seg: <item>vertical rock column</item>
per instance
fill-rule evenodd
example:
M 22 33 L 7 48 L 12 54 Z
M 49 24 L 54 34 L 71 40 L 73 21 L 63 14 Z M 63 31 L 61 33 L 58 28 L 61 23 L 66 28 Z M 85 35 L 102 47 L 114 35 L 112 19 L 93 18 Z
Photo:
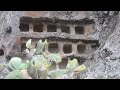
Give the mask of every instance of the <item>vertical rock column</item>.
M 72 46 L 72 53 L 75 54 L 77 53 L 77 44 L 73 43 Z
M 57 28 L 57 32 L 60 33 L 61 33 L 61 31 L 60 24 Z
M 75 27 L 71 25 L 70 28 L 70 30 L 71 34 L 75 34 Z
M 43 23 L 43 32 L 46 33 L 47 33 L 47 24 Z M 49 51 L 47 50 L 49 49 L 48 45 L 49 47 L 49 43 L 45 48 L 46 48 L 45 51 L 48 55 Z
M 43 32 L 47 33 L 47 24 L 43 23 Z
M 63 44 L 64 43 L 60 42 L 58 44 L 59 51 L 62 56 L 64 54 L 63 49 Z M 58 33 L 61 33 L 61 30 L 60 25 L 58 25 L 57 30 Z
M 59 51 L 62 58 L 64 56 L 63 47 L 64 44 L 61 42 L 59 44 L 58 42 Z
M 34 26 L 31 22 L 29 25 L 29 32 L 33 32 Z
M 86 49 L 85 53 L 90 54 L 88 53 L 92 53 L 92 49 L 90 44 L 88 44 L 86 45 Z

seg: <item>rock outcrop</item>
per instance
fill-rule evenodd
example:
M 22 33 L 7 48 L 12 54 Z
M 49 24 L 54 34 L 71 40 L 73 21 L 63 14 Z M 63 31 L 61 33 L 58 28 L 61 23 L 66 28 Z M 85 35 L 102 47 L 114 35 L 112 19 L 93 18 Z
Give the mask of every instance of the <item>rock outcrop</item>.
M 19 49 L 20 41 L 19 35 L 20 37 L 19 21 L 20 17 L 25 16 L 29 16 L 34 18 L 43 17 L 56 18 L 66 20 L 78 20 L 88 18 L 88 19 L 92 19 L 95 21 L 95 25 L 96 29 L 95 33 L 92 37 L 95 39 L 99 40 L 100 45 L 99 47 L 89 59 L 84 62 L 84 63 L 87 67 L 88 68 L 86 72 L 81 75 L 81 78 L 94 79 L 111 79 L 120 78 L 120 36 L 120 15 L 119 11 L 28 11 L 0 11 L 0 50 L 1 48 L 4 52 L 4 56 L 0 56 L 0 63 L 7 63 L 9 59 L 13 56 L 19 56 L 20 52 L 19 53 L 20 47 Z M 1 75 L 4 75 L 2 70 L 0 73 L 0 77 L 2 77 Z M 12 53 L 11 51 L 12 49 Z

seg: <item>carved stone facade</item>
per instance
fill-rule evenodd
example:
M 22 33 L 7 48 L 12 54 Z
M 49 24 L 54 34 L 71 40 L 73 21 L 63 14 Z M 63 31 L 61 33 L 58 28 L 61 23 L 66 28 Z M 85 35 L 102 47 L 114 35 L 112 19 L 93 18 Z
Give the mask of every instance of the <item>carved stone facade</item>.
M 25 44 L 27 40 L 32 39 L 33 45 L 37 45 L 36 44 L 40 39 L 44 40 L 47 39 L 49 44 L 48 47 L 48 53 L 60 53 L 61 57 L 66 60 L 66 59 L 71 58 L 77 58 L 81 64 L 83 62 L 87 59 L 85 58 L 87 58 L 93 54 L 95 50 L 99 47 L 99 40 L 95 37 L 93 36 L 97 29 L 95 23 L 94 19 L 84 17 L 87 15 L 82 12 L 80 12 L 80 17 L 79 19 L 75 19 L 57 18 L 55 12 L 53 15 L 51 11 L 47 15 L 45 12 L 37 11 L 24 11 L 22 12 L 14 12 L 14 15 L 11 11 L 11 14 L 8 16 L 11 16 L 10 20 L 7 20 L 7 22 L 11 25 L 6 26 L 5 30 L 4 30 L 6 35 L 3 36 L 0 42 L 4 42 L 1 44 L 0 45 L 0 56 L 4 58 L 5 59 L 10 60 L 11 57 L 16 56 L 21 56 L 21 54 L 25 48 Z M 49 14 L 51 13 L 51 16 Z M 54 17 L 51 17 L 53 16 L 54 14 Z
M 60 53 L 60 54 L 64 60 L 65 59 L 69 57 L 84 58 L 85 58 L 89 55 L 93 53 L 99 46 L 99 44 L 98 40 L 95 39 L 90 36 L 95 32 L 95 24 L 94 20 L 90 19 L 85 19 L 79 20 L 73 21 L 75 20 L 65 20 L 53 18 L 42 18 L 44 17 L 39 18 L 25 17 L 21 17 L 20 20 L 20 28 L 19 26 L 21 33 L 20 37 L 21 39 L 21 53 L 25 48 L 25 44 L 28 39 L 32 39 L 33 45 L 36 45 L 37 41 L 40 39 L 44 40 L 47 39 L 49 43 L 48 48 L 48 53 Z

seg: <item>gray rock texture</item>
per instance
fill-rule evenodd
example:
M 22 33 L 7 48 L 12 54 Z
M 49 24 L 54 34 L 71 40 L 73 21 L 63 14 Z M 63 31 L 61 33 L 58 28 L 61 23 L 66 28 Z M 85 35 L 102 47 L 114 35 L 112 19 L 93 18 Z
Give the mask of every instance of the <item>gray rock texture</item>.
M 92 38 L 95 39 L 99 40 L 100 44 L 100 46 L 88 60 L 86 60 L 84 64 L 87 66 L 87 71 L 81 75 L 81 78 L 88 79 L 119 79 L 120 77 L 120 16 L 119 11 L 38 11 L 28 11 L 30 12 L 24 11 L 0 11 L 0 48 L 4 49 L 5 53 L 5 58 L 4 56 L 0 56 L 0 63 L 7 63 L 6 55 L 8 59 L 10 55 L 13 56 L 17 56 L 19 53 L 19 49 L 15 49 L 19 47 L 20 43 L 19 38 L 20 34 L 19 25 L 19 21 L 20 17 L 24 16 L 28 16 L 36 18 L 37 17 L 47 17 L 52 18 L 52 17 L 61 19 L 70 20 L 78 20 L 86 18 L 90 19 L 94 19 L 95 23 L 96 31 Z M 4 77 L 4 73 L 2 72 L 7 72 L 6 70 L 1 72 L 0 73 L 0 78 L 2 78 Z M 12 30 L 11 34 L 7 33 L 7 28 L 8 30 L 10 26 Z M 6 49 L 4 48 L 8 47 L 10 48 L 6 50 Z M 13 50 L 13 52 L 10 51 Z

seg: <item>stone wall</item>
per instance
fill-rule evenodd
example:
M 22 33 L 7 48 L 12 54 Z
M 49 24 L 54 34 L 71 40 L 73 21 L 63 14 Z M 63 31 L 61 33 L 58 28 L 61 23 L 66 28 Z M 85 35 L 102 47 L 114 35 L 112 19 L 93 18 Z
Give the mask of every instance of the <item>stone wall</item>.
M 7 12 L 3 12 L 1 16 L 1 19 L 5 17 L 6 17 L 4 21 L 3 25 L 1 29 L 1 36 L 4 36 L 2 37 L 1 38 L 1 42 L 2 42 L 0 46 L 2 51 L 3 51 L 4 56 L 3 54 L 4 59 L 6 59 L 1 61 L 10 60 L 11 57 L 16 56 L 20 56 L 21 52 L 21 44 L 23 44 L 25 45 L 25 41 L 24 43 L 22 43 L 21 38 L 26 38 L 28 39 L 33 38 L 37 40 L 40 39 L 56 38 L 60 42 L 56 43 L 59 44 L 59 50 L 61 50 L 62 48 L 61 54 L 64 50 L 64 45 L 60 45 L 59 43 L 67 44 L 68 43 L 70 45 L 71 51 L 69 55 L 68 56 L 66 54 L 65 57 L 67 57 L 70 55 L 74 55 L 74 54 L 72 54 L 74 51 L 75 55 L 75 56 L 79 56 L 80 55 L 76 55 L 76 53 L 79 53 L 78 47 L 81 47 L 80 44 L 86 48 L 83 49 L 87 49 L 89 50 L 85 52 L 87 52 L 91 50 L 91 46 L 88 45 L 90 44 L 85 44 L 88 46 L 84 46 L 85 42 L 86 41 L 90 43 L 92 45 L 91 43 L 93 42 L 93 46 L 94 44 L 98 44 L 97 39 L 98 38 L 94 37 L 96 29 L 95 27 L 95 23 L 93 19 L 87 16 L 86 12 L 77 12 L 75 13 L 80 14 L 78 18 L 75 17 L 72 12 L 67 12 L 69 11 L 63 12 L 59 11 L 55 13 L 54 11 L 48 12 L 50 11 L 5 11 Z M 4 22 L 5 24 L 7 26 L 4 26 Z M 74 42 L 75 40 L 76 44 Z M 3 34 L 2 32 L 3 30 Z M 53 39 L 52 41 L 54 41 Z M 69 41 L 66 41 L 67 40 Z M 1 55 L 2 57 L 2 54 Z
M 0 11 L 0 52 L 1 50 L 0 57 L 0 61 L 1 63 L 5 63 L 8 62 L 9 59 L 14 56 L 19 56 L 21 52 L 21 37 L 20 39 L 21 36 L 27 38 L 35 37 L 36 39 L 39 35 L 39 38 L 46 37 L 50 37 L 49 35 L 55 35 L 61 38 L 65 37 L 64 38 L 66 39 L 62 41 L 59 42 L 61 42 L 65 41 L 66 42 L 70 44 L 70 45 L 66 47 L 73 47 L 77 46 L 75 44 L 65 40 L 66 40 L 77 39 L 78 41 L 82 40 L 86 40 L 90 42 L 90 40 L 94 40 L 92 41 L 98 40 L 99 42 L 99 48 L 94 48 L 95 46 L 96 45 L 91 46 L 95 49 L 94 51 L 95 51 L 84 63 L 87 67 L 88 68 L 86 72 L 82 76 L 81 74 L 81 78 L 120 78 L 120 74 L 119 69 L 120 71 L 119 63 L 120 65 L 119 59 L 120 61 L 119 54 L 120 56 L 119 50 L 120 43 L 119 45 L 119 11 L 34 11 L 36 12 L 30 11 Z M 74 21 L 78 21 L 86 19 L 93 20 L 95 24 L 96 25 L 92 26 L 93 24 L 89 27 L 84 27 L 86 28 L 85 31 L 86 35 L 68 35 L 72 33 L 69 33 L 69 31 L 64 32 L 64 34 L 62 35 L 55 32 L 49 32 L 47 36 L 46 34 L 39 34 L 39 33 L 35 35 L 33 34 L 27 34 L 24 32 L 21 33 L 20 30 L 20 21 L 21 17 L 25 17 L 38 18 L 42 17 L 43 18 L 55 18 L 65 21 L 63 20 Z M 31 24 L 29 24 L 30 30 L 31 31 L 33 27 L 33 25 Z M 89 33 L 92 29 L 89 28 L 94 27 L 93 33 Z M 57 29 L 60 34 L 61 30 L 59 29 Z M 74 50 L 75 52 L 76 48 L 73 48 Z M 82 61 L 82 57 L 80 60 Z M 49 42 L 53 42 L 53 39 L 52 41 Z M 62 51 L 60 48 L 61 52 L 62 52 L 63 48 Z

